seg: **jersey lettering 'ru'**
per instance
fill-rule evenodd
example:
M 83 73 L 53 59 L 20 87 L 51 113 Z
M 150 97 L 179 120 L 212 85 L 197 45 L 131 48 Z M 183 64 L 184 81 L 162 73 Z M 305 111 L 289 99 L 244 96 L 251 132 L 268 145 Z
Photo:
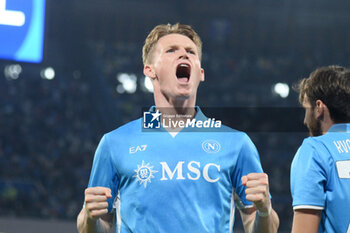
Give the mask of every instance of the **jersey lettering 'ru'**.
M 232 232 L 234 219 L 234 211 L 235 205 L 240 208 L 252 207 L 252 203 L 245 199 L 245 188 L 241 183 L 241 177 L 252 172 L 263 172 L 261 166 L 258 152 L 249 137 L 244 133 L 233 130 L 223 125 L 225 129 L 214 132 L 187 132 L 181 131 L 174 137 L 165 130 L 154 132 L 145 132 L 141 130 L 142 118 L 127 124 L 103 136 L 96 151 L 89 183 L 89 187 L 101 186 L 108 187 L 112 190 L 112 197 L 109 201 L 109 211 L 115 208 L 116 213 L 117 231 L 122 233 L 131 232 L 153 233 L 160 232 L 172 233 L 185 232 Z M 197 108 L 196 119 L 205 117 L 197 106 Z
M 350 205 L 350 124 L 334 124 L 325 135 L 306 138 L 297 152 L 292 163 L 291 172 L 291 188 L 293 199 L 293 209 L 315 209 L 322 210 L 322 214 L 319 232 L 336 233 L 342 232 L 346 233 L 350 233 L 350 213 L 349 209 Z

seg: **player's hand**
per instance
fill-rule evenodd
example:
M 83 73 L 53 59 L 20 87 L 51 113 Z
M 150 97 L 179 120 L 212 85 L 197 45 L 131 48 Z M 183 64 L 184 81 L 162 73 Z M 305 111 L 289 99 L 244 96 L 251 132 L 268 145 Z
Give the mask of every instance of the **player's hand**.
M 88 217 L 89 218 L 95 220 L 104 215 L 108 213 L 108 204 L 107 199 L 112 197 L 110 189 L 105 187 L 91 187 L 86 189 L 85 190 L 85 210 Z
M 251 173 L 247 175 L 242 177 L 242 184 L 247 187 L 246 188 L 246 198 L 248 201 L 252 201 L 255 208 L 262 213 L 269 213 L 271 209 L 271 205 L 269 191 L 269 185 L 268 178 L 267 174 L 263 173 Z

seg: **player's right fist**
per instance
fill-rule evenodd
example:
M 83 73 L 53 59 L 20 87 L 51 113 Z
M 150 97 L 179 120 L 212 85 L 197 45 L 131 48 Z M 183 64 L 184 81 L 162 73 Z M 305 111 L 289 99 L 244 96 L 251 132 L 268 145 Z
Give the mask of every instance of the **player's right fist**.
M 91 187 L 86 189 L 85 190 L 85 201 L 84 199 L 85 206 L 85 210 L 89 218 L 95 220 L 104 215 L 108 213 L 108 204 L 107 199 L 112 197 L 110 189 L 105 187 Z

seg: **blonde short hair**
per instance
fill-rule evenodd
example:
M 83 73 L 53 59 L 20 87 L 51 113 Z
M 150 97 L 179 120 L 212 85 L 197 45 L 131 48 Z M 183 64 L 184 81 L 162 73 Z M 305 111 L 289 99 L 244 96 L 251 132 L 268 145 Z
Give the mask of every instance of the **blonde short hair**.
M 143 47 L 142 54 L 143 63 L 145 64 L 149 64 L 151 63 L 152 55 L 153 50 L 156 44 L 161 37 L 171 34 L 180 34 L 186 36 L 192 40 L 197 47 L 198 53 L 198 55 L 201 61 L 202 53 L 202 42 L 200 38 L 196 32 L 195 32 L 191 26 L 177 23 L 173 25 L 169 24 L 164 25 L 166 24 L 157 25 L 149 34 L 146 39 Z

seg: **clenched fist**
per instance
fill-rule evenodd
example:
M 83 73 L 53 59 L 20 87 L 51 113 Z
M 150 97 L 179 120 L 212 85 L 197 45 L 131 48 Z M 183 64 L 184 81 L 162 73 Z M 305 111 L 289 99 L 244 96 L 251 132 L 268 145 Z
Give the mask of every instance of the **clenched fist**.
M 105 187 L 92 187 L 85 189 L 85 209 L 86 213 L 90 219 L 94 219 L 95 220 L 104 215 L 108 213 L 108 204 L 107 199 L 112 197 L 110 189 Z
M 246 199 L 253 202 L 254 206 L 260 213 L 267 214 L 271 211 L 271 205 L 269 191 L 269 185 L 268 178 L 267 174 L 263 173 L 251 173 L 247 175 L 242 177 L 242 184 L 247 187 L 246 188 Z

